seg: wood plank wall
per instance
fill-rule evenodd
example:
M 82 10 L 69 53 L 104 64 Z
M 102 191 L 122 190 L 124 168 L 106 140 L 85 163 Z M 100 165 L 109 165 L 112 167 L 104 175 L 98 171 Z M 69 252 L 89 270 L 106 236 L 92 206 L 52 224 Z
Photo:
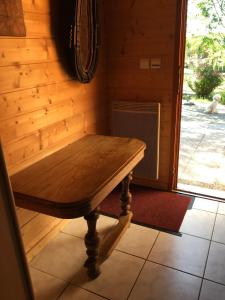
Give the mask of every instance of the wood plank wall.
M 115 0 L 106 2 L 106 8 L 105 12 L 107 23 L 106 29 L 107 69 L 108 80 L 107 87 L 109 101 L 132 101 L 161 102 L 161 118 L 159 172 L 159 180 L 154 182 L 149 181 L 145 181 L 146 184 L 159 188 L 166 189 L 168 188 L 170 172 L 171 140 L 171 131 L 173 124 L 172 111 L 174 76 L 175 33 L 176 29 L 176 14 L 177 0 L 135 0 Z M 161 69 L 154 69 L 142 70 L 138 67 L 141 58 L 161 58 Z
M 89 84 L 81 84 L 71 79 L 63 69 L 60 58 L 57 54 L 54 37 L 51 31 L 50 22 L 52 15 L 50 0 L 22 0 L 27 38 L 0 37 L 0 134 L 4 147 L 9 173 L 12 174 L 28 165 L 88 133 L 107 133 L 107 105 L 105 97 L 105 62 L 104 47 L 102 47 L 98 68 L 94 80 Z M 49 237 L 56 233 L 65 222 L 61 220 L 19 208 L 18 215 L 26 251 L 29 259 L 38 252 L 41 247 L 48 241 Z

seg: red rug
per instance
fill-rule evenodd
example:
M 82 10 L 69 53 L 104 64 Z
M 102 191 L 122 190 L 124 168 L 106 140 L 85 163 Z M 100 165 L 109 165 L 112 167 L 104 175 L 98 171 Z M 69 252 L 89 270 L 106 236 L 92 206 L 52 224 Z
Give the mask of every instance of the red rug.
M 131 209 L 134 215 L 133 214 L 132 222 L 142 225 L 167 231 L 179 232 L 179 229 L 181 225 L 187 209 L 189 204 L 192 199 L 191 197 L 182 195 L 177 193 L 160 191 L 145 187 L 137 186 L 131 186 L 131 192 L 133 197 L 131 205 Z M 100 211 L 104 214 L 111 216 L 118 216 L 120 212 L 120 188 L 116 188 L 104 201 L 101 205 Z

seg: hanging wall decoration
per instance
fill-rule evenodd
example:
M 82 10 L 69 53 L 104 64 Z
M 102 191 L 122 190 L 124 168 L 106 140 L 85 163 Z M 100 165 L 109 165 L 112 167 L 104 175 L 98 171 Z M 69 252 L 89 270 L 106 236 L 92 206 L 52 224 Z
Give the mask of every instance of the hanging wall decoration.
M 21 0 L 1 0 L 0 3 L 0 36 L 25 36 L 26 34 L 25 26 L 24 21 L 22 5 Z
M 66 16 L 65 20 L 66 24 L 66 33 L 67 45 L 67 50 L 66 54 L 69 58 L 72 69 L 73 74 L 80 82 L 85 83 L 90 82 L 93 77 L 97 64 L 98 53 L 99 47 L 99 26 L 98 9 L 98 5 L 97 0 L 69 0 L 70 3 L 67 2 L 67 13 L 64 13 Z

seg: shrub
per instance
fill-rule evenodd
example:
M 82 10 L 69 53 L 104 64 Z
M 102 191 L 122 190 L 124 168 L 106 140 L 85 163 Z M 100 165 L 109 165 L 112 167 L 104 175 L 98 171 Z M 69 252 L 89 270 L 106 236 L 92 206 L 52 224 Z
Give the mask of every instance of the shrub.
M 209 65 L 200 65 L 196 68 L 195 72 L 195 76 L 196 76 L 195 80 L 189 80 L 188 83 L 189 87 L 193 90 L 198 98 L 205 98 L 209 99 L 211 94 L 215 88 L 219 86 L 222 82 L 223 80 L 222 75 L 218 71 L 213 69 L 213 66 Z
M 221 104 L 225 105 L 225 92 L 221 92 L 219 93 L 221 96 L 221 102 L 220 100 Z

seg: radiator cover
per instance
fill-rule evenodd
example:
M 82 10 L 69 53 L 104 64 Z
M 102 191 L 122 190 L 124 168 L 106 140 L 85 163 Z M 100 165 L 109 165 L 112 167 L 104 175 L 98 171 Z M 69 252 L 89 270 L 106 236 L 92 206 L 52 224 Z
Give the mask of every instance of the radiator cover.
M 141 179 L 158 180 L 159 158 L 159 144 L 160 122 L 160 103 L 146 103 L 124 102 L 118 101 L 112 103 L 112 135 L 116 136 L 125 137 L 137 138 L 142 140 L 146 143 L 147 147 L 145 153 L 145 157 L 134 170 L 134 176 Z

